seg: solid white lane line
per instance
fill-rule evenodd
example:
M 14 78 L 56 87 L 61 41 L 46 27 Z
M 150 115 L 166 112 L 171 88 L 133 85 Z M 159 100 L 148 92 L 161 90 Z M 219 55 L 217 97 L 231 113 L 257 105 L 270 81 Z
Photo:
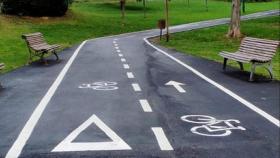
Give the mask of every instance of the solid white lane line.
M 121 62 L 126 62 L 126 59 L 125 58 L 121 58 Z
M 140 103 L 142 107 L 144 112 L 152 112 L 152 109 L 149 103 L 146 99 L 141 99 L 143 100 L 139 100 Z
M 280 121 L 274 117 L 256 106 L 238 95 L 225 87 L 224 87 L 218 83 L 207 77 L 192 67 L 188 65 L 176 58 L 162 50 L 153 45 L 149 42 L 147 38 L 144 38 L 144 41 L 149 45 L 155 49 L 159 52 L 165 55 L 179 64 L 191 71 L 195 74 L 209 83 L 216 87 L 222 91 L 235 99 L 253 111 L 257 113 L 262 116 L 275 125 L 279 127 L 280 127 Z
M 131 67 L 127 64 L 123 64 L 124 69 L 129 69 Z
M 134 91 L 138 92 L 142 90 L 141 89 L 138 83 L 133 83 L 132 86 Z
M 68 71 L 73 62 L 77 56 L 82 47 L 84 46 L 87 41 L 84 41 L 76 50 L 74 53 L 68 61 L 58 76 L 49 89 L 36 108 L 33 112 L 29 119 L 26 123 L 16 140 L 8 152 L 6 156 L 6 158 L 15 158 L 19 157 L 22 151 L 22 150 L 33 131 L 40 118 L 48 104 L 51 99 Z
M 119 54 L 118 53 L 119 57 L 123 57 L 123 54 Z
M 135 78 L 133 73 L 131 72 L 127 72 L 127 77 L 130 79 Z
M 120 50 L 116 50 L 117 54 L 118 53 L 122 52 Z
M 174 150 L 167 138 L 162 128 L 160 127 L 153 127 L 151 128 L 156 138 L 158 143 L 161 150 Z

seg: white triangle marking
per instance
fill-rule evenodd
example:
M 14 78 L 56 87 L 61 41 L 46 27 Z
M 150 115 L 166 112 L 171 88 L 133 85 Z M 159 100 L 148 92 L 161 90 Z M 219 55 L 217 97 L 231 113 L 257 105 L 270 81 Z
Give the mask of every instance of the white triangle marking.
M 111 129 L 95 115 L 92 115 L 91 117 L 76 129 L 71 133 L 60 143 L 51 151 L 54 152 L 59 152 L 78 151 L 89 151 L 110 150 L 131 150 L 131 147 L 123 140 Z M 94 123 L 113 141 L 110 142 L 72 142 L 76 137 L 93 123 Z

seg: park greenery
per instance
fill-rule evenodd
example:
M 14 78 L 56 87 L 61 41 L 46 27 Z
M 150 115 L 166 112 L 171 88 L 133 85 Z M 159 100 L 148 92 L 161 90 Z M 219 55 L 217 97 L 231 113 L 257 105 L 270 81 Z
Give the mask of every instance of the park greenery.
M 135 0 L 126 0 L 125 18 L 121 18 L 121 16 L 119 0 L 75 0 L 70 6 L 65 15 L 61 17 L 50 17 L 45 16 L 41 17 L 19 16 L 0 14 L 0 62 L 4 62 L 6 66 L 5 72 L 10 71 L 26 64 L 28 57 L 28 51 L 25 43 L 21 38 L 22 34 L 34 32 L 42 32 L 49 43 L 56 43 L 62 45 L 64 48 L 69 47 L 86 39 L 118 34 L 155 28 L 157 24 L 157 20 L 164 18 L 164 4 L 162 0 L 158 0 L 146 1 L 146 19 L 143 15 L 143 3 L 140 3 Z M 170 0 L 170 24 L 174 25 L 218 18 L 230 17 L 231 11 L 231 2 L 216 0 L 208 0 L 208 11 L 205 9 L 205 0 L 189 0 L 189 6 L 186 0 Z M 274 9 L 278 9 L 278 0 L 272 0 L 271 2 L 249 3 L 246 6 L 246 14 Z M 228 32 L 226 31 L 220 33 L 224 33 Z
M 233 52 L 237 51 L 240 44 L 240 39 L 233 39 L 226 37 L 224 33 L 227 31 L 228 27 L 226 24 L 221 26 L 217 26 L 212 28 L 208 28 L 180 33 L 173 34 L 171 41 L 167 43 L 163 41 L 159 42 L 158 38 L 154 42 L 158 42 L 162 45 L 171 49 L 175 49 L 186 54 L 203 58 L 216 61 L 222 63 L 223 59 L 219 54 L 220 51 L 225 50 L 223 51 Z M 275 16 L 277 17 L 272 17 L 254 20 L 246 21 L 242 22 L 241 25 L 243 36 L 247 36 L 275 40 L 279 40 L 279 17 Z M 273 72 L 276 79 L 280 80 L 280 51 L 278 48 L 276 55 L 273 59 Z M 265 76 L 269 76 L 268 72 L 263 68 L 259 67 L 256 72 Z M 234 67 L 239 68 L 239 66 L 236 62 L 232 61 L 229 64 Z M 245 64 L 245 71 L 250 72 L 250 64 Z

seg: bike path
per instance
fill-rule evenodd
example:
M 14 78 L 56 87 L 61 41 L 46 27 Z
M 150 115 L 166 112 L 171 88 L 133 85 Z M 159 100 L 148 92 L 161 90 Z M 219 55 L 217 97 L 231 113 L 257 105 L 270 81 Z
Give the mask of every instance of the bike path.
M 238 102 L 168 58 L 145 44 L 142 38 L 158 33 L 151 31 L 144 33 L 134 34 L 89 41 L 83 47 L 59 86 L 23 149 L 20 157 L 129 157 L 186 157 L 190 155 L 194 157 L 235 157 L 238 153 L 240 157 L 278 157 L 279 141 L 278 128 L 263 118 L 242 105 Z M 93 114 L 94 114 L 121 137 L 133 150 L 114 151 L 51 152 L 61 141 Z M 180 117 L 184 115 L 193 115 L 193 113 L 212 116 L 218 119 L 238 119 L 247 131 L 232 130 L 231 136 L 221 138 L 203 137 L 195 134 L 190 131 L 195 125 L 181 121 Z M 118 83 L 119 91 L 101 92 L 80 90 L 78 87 L 80 84 L 106 80 Z M 111 141 L 97 126 L 90 126 L 75 139 L 76 142 Z M 164 150 L 157 144 L 159 143 L 151 129 L 153 127 L 161 127 L 174 150 Z M 170 79 L 185 82 L 186 93 L 181 95 L 173 88 L 164 85 Z M 130 68 L 129 70 L 125 69 L 120 56 L 115 51 L 114 38 L 118 38 L 117 43 Z M 145 112 L 136 99 L 145 99 L 149 102 L 153 112 Z M 4 141 L 12 143 L 16 136 L 10 135 L 7 131 L 3 136 Z M 141 88 L 141 92 L 136 92 L 131 83 L 137 83 Z M 132 71 L 134 75 L 133 79 L 127 76 L 127 71 Z M 17 124 L 19 130 L 24 124 Z M 27 110 L 25 114 L 31 113 L 31 110 Z M 5 123 L 4 127 L 11 127 Z M 26 122 L 25 118 L 20 122 Z M 9 146 L 1 143 L 1 146 Z
M 118 38 L 118 47 L 121 52 L 117 53 L 114 49 L 113 39 L 100 40 L 87 43 L 82 49 L 46 109 L 22 153 L 22 157 L 39 156 L 44 157 L 66 157 L 70 155 L 78 157 L 160 157 L 207 157 L 278 157 L 279 141 L 274 138 L 279 138 L 277 127 L 250 110 L 234 99 L 179 65 L 153 49 L 148 48 L 143 51 L 144 43 L 134 38 L 127 38 Z M 129 145 L 132 149 L 105 151 L 101 150 L 93 151 L 67 151 L 51 152 L 59 143 L 93 114 L 97 116 Z M 233 129 L 230 135 L 221 137 L 203 136 L 194 133 L 190 130 L 198 125 L 182 121 L 181 117 L 187 115 L 204 115 L 213 117 L 219 120 L 228 120 L 235 119 L 241 123 L 232 123 L 233 126 L 243 126 L 246 130 Z M 107 142 L 111 140 L 99 128 L 90 126 L 87 130 L 81 132 L 74 142 Z M 91 89 L 78 89 L 80 84 L 104 80 L 117 83 L 119 89 L 114 91 L 95 91 Z M 162 127 L 173 149 L 168 151 L 161 150 L 155 137 L 152 132 L 151 127 Z M 164 85 L 170 80 L 174 80 L 187 84 L 184 86 L 186 93 L 179 93 L 175 88 Z M 148 113 L 144 112 L 138 102 L 139 99 L 147 99 L 153 111 Z M 132 83 L 138 83 L 141 88 L 140 92 L 133 91 Z M 129 79 L 125 74 L 129 71 L 133 72 L 135 78 Z M 129 69 L 123 68 L 122 58 L 126 59 L 125 63 L 129 65 Z M 201 133 L 212 135 L 202 128 Z M 215 126 L 225 126 L 224 121 Z M 221 130 L 219 134 L 223 134 L 226 130 Z M 108 43 L 112 43 L 111 47 Z

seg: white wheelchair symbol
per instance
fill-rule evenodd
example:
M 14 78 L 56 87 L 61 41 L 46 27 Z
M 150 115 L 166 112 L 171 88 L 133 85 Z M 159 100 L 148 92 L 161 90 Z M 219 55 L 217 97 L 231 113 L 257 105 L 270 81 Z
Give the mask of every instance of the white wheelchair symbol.
M 117 84 L 118 83 L 114 82 L 103 81 L 101 82 L 96 82 L 87 84 L 87 83 L 82 84 L 77 88 L 84 89 L 89 89 L 98 90 L 102 91 L 101 90 L 105 91 L 108 90 L 106 91 L 111 90 L 116 90 L 118 89 Z
M 186 116 L 182 116 L 181 119 L 182 120 L 186 122 L 197 124 L 201 124 L 203 125 L 191 127 L 191 131 L 192 133 L 204 136 L 219 137 L 227 136 L 231 135 L 232 131 L 230 130 L 246 130 L 245 128 L 241 126 L 236 126 L 232 124 L 238 124 L 241 122 L 238 120 L 233 119 L 223 120 L 219 120 L 213 117 L 204 115 L 184 115 Z

